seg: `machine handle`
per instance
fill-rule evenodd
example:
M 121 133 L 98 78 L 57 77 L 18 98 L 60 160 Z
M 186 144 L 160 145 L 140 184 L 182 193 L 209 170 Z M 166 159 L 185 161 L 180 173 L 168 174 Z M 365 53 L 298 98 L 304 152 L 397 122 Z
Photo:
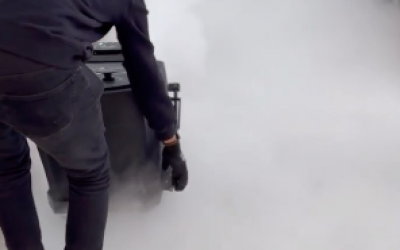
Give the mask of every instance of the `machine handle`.
M 172 97 L 170 97 L 173 104 L 176 116 L 177 123 L 177 127 L 178 129 L 180 128 L 181 114 L 181 98 L 179 97 L 179 93 L 181 88 L 179 83 L 169 83 L 167 87 L 168 91 L 168 92 L 172 92 Z

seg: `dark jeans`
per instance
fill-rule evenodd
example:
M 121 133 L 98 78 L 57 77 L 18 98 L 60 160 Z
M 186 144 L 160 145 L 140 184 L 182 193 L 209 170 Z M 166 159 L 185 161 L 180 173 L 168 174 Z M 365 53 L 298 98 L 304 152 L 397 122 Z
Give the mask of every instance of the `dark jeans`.
M 8 250 L 43 250 L 41 231 L 31 189 L 31 177 L 30 173 L 31 161 L 26 137 L 30 139 L 40 148 L 56 159 L 64 167 L 68 174 L 70 190 L 70 198 L 66 234 L 66 250 L 102 250 L 108 210 L 109 165 L 108 152 L 104 134 L 104 127 L 100 103 L 100 98 L 103 91 L 103 84 L 87 67 L 82 65 L 76 69 L 62 70 L 25 61 L 12 61 L 13 58 L 5 60 L 6 54 L 0 54 L 0 226 L 4 234 Z

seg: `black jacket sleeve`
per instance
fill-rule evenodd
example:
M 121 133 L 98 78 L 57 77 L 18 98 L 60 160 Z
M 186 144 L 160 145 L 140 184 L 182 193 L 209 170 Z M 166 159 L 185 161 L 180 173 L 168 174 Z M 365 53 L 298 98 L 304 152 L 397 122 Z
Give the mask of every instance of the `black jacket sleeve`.
M 118 38 L 121 45 L 124 58 L 124 65 L 127 71 L 135 98 L 138 100 L 139 105 L 147 120 L 149 125 L 156 133 L 159 140 L 165 140 L 170 138 L 176 134 L 176 117 L 171 100 L 168 95 L 166 84 L 158 68 L 156 59 L 154 53 L 154 47 L 149 37 L 148 24 L 147 16 L 148 12 L 145 5 L 144 0 L 129 0 L 129 4 L 123 14 L 119 16 L 115 24 Z

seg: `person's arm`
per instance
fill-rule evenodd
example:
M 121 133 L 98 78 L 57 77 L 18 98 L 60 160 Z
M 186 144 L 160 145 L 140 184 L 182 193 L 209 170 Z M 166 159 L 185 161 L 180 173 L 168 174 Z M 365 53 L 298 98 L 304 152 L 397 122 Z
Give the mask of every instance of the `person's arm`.
M 171 101 L 168 95 L 166 84 L 158 68 L 154 52 L 154 48 L 149 36 L 147 16 L 148 12 L 145 5 L 144 0 L 128 0 L 129 4 L 123 14 L 119 16 L 115 24 L 118 38 L 121 45 L 124 58 L 124 65 L 127 71 L 135 97 L 150 126 L 156 133 L 159 140 L 165 142 L 176 140 L 175 136 L 177 132 L 175 112 Z

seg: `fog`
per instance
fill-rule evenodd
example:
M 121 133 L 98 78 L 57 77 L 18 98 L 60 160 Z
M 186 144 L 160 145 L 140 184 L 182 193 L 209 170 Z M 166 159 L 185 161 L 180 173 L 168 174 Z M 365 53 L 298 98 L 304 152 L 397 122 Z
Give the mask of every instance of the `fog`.
M 190 184 L 184 193 L 166 193 L 162 204 L 150 214 L 139 214 L 122 205 L 114 204 L 110 216 L 104 250 L 158 250 L 162 249 L 189 250 L 391 250 L 400 250 L 400 153 L 400 6 L 381 0 L 185 0 L 148 0 L 151 35 L 155 45 L 157 57 L 166 62 L 170 81 L 181 81 L 183 104 L 181 143 L 190 167 Z M 46 198 L 47 185 L 37 152 L 33 148 L 32 155 L 34 159 L 33 174 L 35 195 L 47 249 L 63 249 L 65 216 L 53 215 Z M 115 40 L 115 33 L 110 33 L 104 40 Z

